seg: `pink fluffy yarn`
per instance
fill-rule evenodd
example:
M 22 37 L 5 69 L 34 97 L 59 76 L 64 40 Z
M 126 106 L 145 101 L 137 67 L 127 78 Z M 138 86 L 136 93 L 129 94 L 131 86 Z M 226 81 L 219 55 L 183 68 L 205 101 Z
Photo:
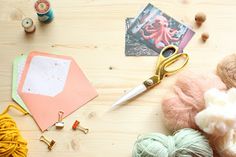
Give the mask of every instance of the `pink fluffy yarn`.
M 226 90 L 226 88 L 225 84 L 221 81 L 219 77 L 212 73 L 209 73 L 200 75 L 190 72 L 186 72 L 182 74 L 181 74 L 177 80 L 173 88 L 173 93 L 163 100 L 162 104 L 162 108 L 164 115 L 164 120 L 167 128 L 171 131 L 175 131 L 184 128 L 189 128 L 198 129 L 197 124 L 196 126 L 195 122 L 194 118 L 197 113 L 205 108 L 204 96 L 204 92 L 211 88 L 216 88 L 222 90 Z

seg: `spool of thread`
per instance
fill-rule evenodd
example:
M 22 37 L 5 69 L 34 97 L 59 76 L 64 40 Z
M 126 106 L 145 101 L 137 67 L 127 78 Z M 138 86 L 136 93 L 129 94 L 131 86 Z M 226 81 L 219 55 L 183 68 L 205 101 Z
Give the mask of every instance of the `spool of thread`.
M 172 94 L 168 91 L 168 95 L 162 102 L 162 109 L 164 116 L 164 120 L 167 128 L 171 131 L 175 131 L 184 128 L 191 128 L 198 129 L 194 118 L 197 113 L 205 108 L 204 96 L 204 92 L 211 88 L 215 88 L 223 90 L 227 89 L 226 88 L 225 84 L 221 81 L 219 77 L 214 74 L 209 73 L 201 75 L 196 74 L 191 72 L 186 72 L 179 76 L 174 86 Z
M 22 21 L 22 26 L 24 29 L 26 33 L 31 33 L 35 32 L 36 28 L 34 24 L 32 19 L 27 17 L 28 18 L 24 18 Z
M 198 131 L 189 128 L 185 128 L 185 129 L 180 130 L 177 132 L 172 136 L 166 136 L 162 134 L 158 133 L 153 133 L 142 136 L 140 136 L 136 142 L 135 142 L 133 150 L 133 157 L 213 157 L 213 152 L 211 148 L 207 139 Z
M 7 109 L 1 114 L 0 115 L 0 157 L 26 157 L 27 155 L 28 150 L 27 147 L 27 142 L 20 134 L 19 130 L 18 130 L 15 122 L 10 115 L 7 114 L 10 108 L 14 108 L 21 112 L 25 114 L 27 114 L 27 112 L 26 112 L 18 106 L 13 105 L 9 105 Z
M 36 1 L 34 6 L 38 16 L 38 20 L 41 22 L 46 23 L 50 23 L 53 19 L 54 18 L 53 11 L 51 8 L 51 6 L 49 2 L 50 1 L 44 0 L 38 0 Z
M 236 87 L 236 54 L 232 54 L 228 56 L 227 55 L 224 59 L 223 57 L 223 60 L 218 63 L 217 68 L 217 73 L 218 75 L 226 85 L 228 88 L 235 87 Z

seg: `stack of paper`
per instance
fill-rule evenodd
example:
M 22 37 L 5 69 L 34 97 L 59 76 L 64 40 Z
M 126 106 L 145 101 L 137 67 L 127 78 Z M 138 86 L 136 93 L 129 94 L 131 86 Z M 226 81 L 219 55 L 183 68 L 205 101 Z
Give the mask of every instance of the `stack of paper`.
M 168 45 L 172 44 L 177 46 L 181 52 L 193 36 L 195 32 L 190 28 L 184 24 L 176 20 L 165 13 L 151 4 L 148 4 L 140 13 L 136 18 L 126 18 L 126 37 L 125 52 L 126 56 L 154 56 L 159 55 L 162 48 Z
M 16 58 L 13 64 L 13 73 L 12 94 L 12 98 L 23 108 L 30 113 L 42 131 L 55 124 L 58 120 L 58 111 L 64 111 L 64 117 L 67 116 L 80 107 L 89 101 L 97 96 L 97 92 L 91 85 L 87 79 L 74 60 L 70 57 L 51 54 L 36 52 L 32 52 L 27 56 L 23 55 Z

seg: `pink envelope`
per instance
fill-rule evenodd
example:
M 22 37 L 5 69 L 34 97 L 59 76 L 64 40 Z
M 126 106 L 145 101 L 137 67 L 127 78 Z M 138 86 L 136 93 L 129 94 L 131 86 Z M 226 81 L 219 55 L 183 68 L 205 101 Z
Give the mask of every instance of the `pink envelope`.
M 63 117 L 67 116 L 89 101 L 97 96 L 97 92 L 92 86 L 74 60 L 70 57 L 51 54 L 36 52 L 31 52 L 28 57 L 26 61 L 25 68 L 23 72 L 21 80 L 18 88 L 18 92 L 20 96 L 28 108 L 34 119 L 42 131 L 44 131 L 49 127 L 55 124 L 58 120 L 58 112 L 63 110 L 64 114 Z

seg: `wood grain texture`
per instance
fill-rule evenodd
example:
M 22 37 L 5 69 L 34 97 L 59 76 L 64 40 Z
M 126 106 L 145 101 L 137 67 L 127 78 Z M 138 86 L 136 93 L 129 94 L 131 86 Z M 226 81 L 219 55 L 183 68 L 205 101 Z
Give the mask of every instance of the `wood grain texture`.
M 140 0 L 60 0 L 52 1 L 52 7 L 55 13 L 55 18 L 53 22 L 47 25 L 40 24 L 37 19 L 37 16 L 33 8 L 34 1 L 30 0 L 0 0 L 1 4 L 0 15 L 0 102 L 2 111 L 5 106 L 11 102 L 11 88 L 12 66 L 13 59 L 18 55 L 22 53 L 28 53 L 34 50 L 52 53 L 59 53 L 71 56 L 75 59 L 86 75 L 100 95 L 95 99 L 84 106 L 65 119 L 66 126 L 63 130 L 58 131 L 53 128 L 43 134 L 57 141 L 56 145 L 52 152 L 48 152 L 46 145 L 38 140 L 41 134 L 42 134 L 32 118 L 28 116 L 24 117 L 13 111 L 9 112 L 14 118 L 23 135 L 28 140 L 28 157 L 102 157 L 106 156 L 119 157 L 130 157 L 132 153 L 133 144 L 139 134 L 154 132 L 168 133 L 162 121 L 162 115 L 160 105 L 163 98 L 168 92 L 179 74 L 177 74 L 166 79 L 158 86 L 116 111 L 109 113 L 106 112 L 114 101 L 121 96 L 124 92 L 137 85 L 142 81 L 152 75 L 156 61 L 156 57 L 125 57 L 124 52 L 125 22 L 125 17 L 133 17 L 137 15 L 138 11 L 150 2 L 165 12 L 177 19 L 193 27 L 196 32 L 195 36 L 188 45 L 185 50 L 190 56 L 190 63 L 186 69 L 200 73 L 204 71 L 207 72 L 214 72 L 218 61 L 224 56 L 236 51 L 235 40 L 236 32 L 234 26 L 236 23 L 236 0 L 230 0 L 221 1 L 211 0 L 160 0 L 156 1 Z M 37 31 L 33 34 L 26 36 L 21 26 L 21 19 L 26 16 L 31 17 L 36 23 Z M 85 127 L 90 128 L 90 134 L 84 135 L 80 132 L 71 130 L 71 126 L 75 119 L 79 119 Z M 194 24 L 194 16 L 197 11 L 202 11 L 206 13 L 207 19 L 201 28 L 197 28 Z M 200 41 L 201 32 L 208 32 L 210 36 L 209 40 L 204 44 Z M 112 70 L 108 69 L 112 66 Z

